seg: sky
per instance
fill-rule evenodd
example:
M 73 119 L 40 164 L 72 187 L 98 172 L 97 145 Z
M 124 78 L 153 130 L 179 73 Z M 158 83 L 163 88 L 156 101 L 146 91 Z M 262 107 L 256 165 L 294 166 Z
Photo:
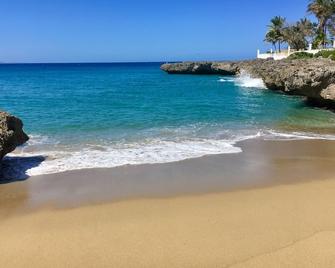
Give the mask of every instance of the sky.
M 288 21 L 293 22 L 307 15 L 306 10 L 308 0 L 281 0 L 273 1 L 257 0 L 253 1 L 243 0 L 115 0 L 0 0 L 0 62 L 16 63 L 21 62 L 29 63 L 46 62 L 131 62 L 199 60 L 223 60 L 251 58 L 255 57 L 257 49 L 265 50 L 270 49 L 270 45 L 263 42 L 269 20 L 274 16 L 279 15 L 286 17 Z

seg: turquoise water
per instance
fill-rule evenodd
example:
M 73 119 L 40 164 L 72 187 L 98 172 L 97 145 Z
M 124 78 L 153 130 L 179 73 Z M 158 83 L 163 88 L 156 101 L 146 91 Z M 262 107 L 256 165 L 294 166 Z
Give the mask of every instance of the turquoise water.
M 44 64 L 0 65 L 0 107 L 20 117 L 24 122 L 26 131 L 31 137 L 29 143 L 16 151 L 15 155 L 25 156 L 40 155 L 48 157 L 46 161 L 27 172 L 31 174 L 49 173 L 73 169 L 95 167 L 109 167 L 127 164 L 152 163 L 173 161 L 215 153 L 237 153 L 241 151 L 235 144 L 236 141 L 254 137 L 275 138 L 284 138 L 307 136 L 311 137 L 331 134 L 335 121 L 335 115 L 328 111 L 307 107 L 302 98 L 283 95 L 263 89 L 261 83 L 246 77 L 238 78 L 215 76 L 169 75 L 161 71 L 159 63 L 131 63 L 129 64 Z

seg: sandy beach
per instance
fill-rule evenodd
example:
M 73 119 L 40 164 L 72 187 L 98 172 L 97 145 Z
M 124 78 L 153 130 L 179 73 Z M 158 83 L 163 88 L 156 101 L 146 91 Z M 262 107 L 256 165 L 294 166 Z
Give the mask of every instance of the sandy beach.
M 250 141 L 240 144 L 244 153 L 233 155 L 217 155 L 166 164 L 130 166 L 113 169 L 83 170 L 30 178 L 26 181 L 0 185 L 0 203 L 1 267 L 335 267 L 335 180 L 333 176 L 335 169 L 335 141 L 308 141 Z
M 79 1 L 13 1 L 1 1 L 0 98 L 0 268 L 264 268 L 335 268 L 335 0 L 266 1 L 119 1 L 115 0 Z

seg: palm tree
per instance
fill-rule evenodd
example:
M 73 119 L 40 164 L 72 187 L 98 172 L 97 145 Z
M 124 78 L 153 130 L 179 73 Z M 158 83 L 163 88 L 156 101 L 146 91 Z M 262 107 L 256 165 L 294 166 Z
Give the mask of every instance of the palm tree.
M 300 50 L 306 49 L 307 45 L 311 42 L 315 32 L 316 25 L 314 24 L 309 20 L 305 18 L 304 18 L 293 24 L 286 26 L 283 31 L 283 37 L 284 41 L 288 43 L 293 49 Z
M 270 43 L 274 46 L 275 52 L 276 50 L 277 36 L 275 32 L 273 31 L 268 31 L 265 37 L 264 41 Z
M 298 23 L 292 25 L 286 26 L 283 33 L 284 35 L 284 39 L 293 49 L 300 50 L 305 49 L 307 45 L 307 42 L 304 34 L 300 28 Z
M 284 41 L 283 36 L 283 31 L 286 21 L 286 19 L 280 16 L 276 16 L 270 20 L 271 24 L 268 26 L 268 30 L 267 35 L 270 34 L 276 41 L 274 42 L 278 43 L 278 48 L 280 53 L 281 51 L 281 43 Z
M 318 34 L 321 39 L 322 44 L 325 48 L 327 41 L 327 29 L 329 20 L 335 15 L 335 1 L 333 0 L 311 0 L 308 6 L 308 12 L 315 15 L 318 20 Z
M 328 27 L 328 33 L 329 31 L 331 41 L 334 41 L 335 37 L 335 16 L 331 16 L 333 17 L 329 20 L 327 27 Z
M 300 19 L 296 24 L 296 26 L 301 33 L 301 34 L 306 41 L 306 43 L 311 43 L 313 40 L 314 35 L 315 37 L 317 25 L 313 23 L 309 20 L 306 18 L 302 18 L 304 19 Z

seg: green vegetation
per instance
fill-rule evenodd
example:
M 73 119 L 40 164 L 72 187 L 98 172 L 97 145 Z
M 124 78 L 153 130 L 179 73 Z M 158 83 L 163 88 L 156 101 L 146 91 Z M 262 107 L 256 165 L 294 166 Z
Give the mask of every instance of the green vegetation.
M 314 55 L 314 57 L 319 58 L 319 57 L 333 59 L 331 60 L 335 60 L 335 50 L 323 50 L 319 52 Z
M 285 18 L 280 16 L 276 16 L 272 19 L 265 37 L 265 41 L 272 44 L 274 47 L 275 51 L 281 51 L 281 45 L 285 43 L 291 46 L 292 49 L 301 50 L 306 49 L 311 42 L 314 48 L 326 48 L 331 45 L 335 35 L 335 0 L 311 0 L 307 7 L 307 11 L 315 16 L 317 20 L 316 24 L 306 18 L 301 19 L 297 22 L 292 24 L 288 24 Z
M 314 41 L 314 46 L 317 47 L 322 46 L 324 49 L 330 41 L 329 36 L 330 34 L 332 38 L 333 36 L 335 7 L 335 3 L 334 0 L 314 0 L 309 2 L 308 8 L 308 12 L 315 15 L 318 20 L 318 24 L 315 31 L 316 37 Z
M 287 58 L 292 59 L 306 59 L 313 58 L 313 54 L 305 52 L 297 52 L 292 54 Z
M 277 16 L 272 19 L 271 18 L 271 23 L 268 27 L 269 29 L 265 37 L 265 41 L 271 43 L 274 47 L 276 51 L 277 49 L 276 45 L 278 42 L 278 48 L 280 53 L 281 49 L 281 43 L 285 41 L 284 38 L 283 29 L 286 22 L 286 19 L 282 17 L 278 16 Z
M 335 50 L 333 49 L 331 50 L 323 50 L 319 52 L 314 55 L 310 53 L 304 52 L 297 52 L 292 54 L 287 58 L 292 59 L 302 59 L 319 58 L 325 58 L 333 60 L 335 60 Z

